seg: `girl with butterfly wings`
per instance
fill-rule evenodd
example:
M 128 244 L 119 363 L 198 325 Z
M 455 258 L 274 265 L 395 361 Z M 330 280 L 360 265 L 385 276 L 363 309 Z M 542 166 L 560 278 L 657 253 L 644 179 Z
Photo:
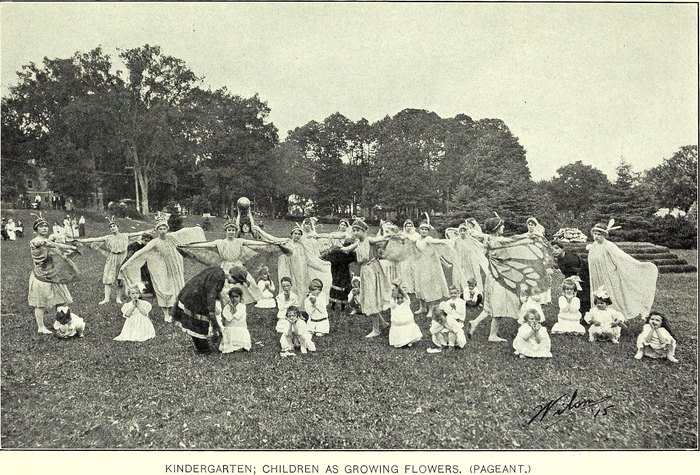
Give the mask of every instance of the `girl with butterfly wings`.
M 543 237 L 537 236 L 530 237 L 523 235 L 503 238 L 504 221 L 498 217 L 486 219 L 484 227 L 489 234 L 485 245 L 487 253 L 488 269 L 484 291 L 484 310 L 478 317 L 467 324 L 470 338 L 481 321 L 490 316 L 492 320 L 489 341 L 494 342 L 506 341 L 498 335 L 501 318 L 508 317 L 517 320 L 520 306 L 519 295 L 524 291 L 537 293 L 547 284 L 547 270 L 552 267 L 553 260 L 548 243 Z

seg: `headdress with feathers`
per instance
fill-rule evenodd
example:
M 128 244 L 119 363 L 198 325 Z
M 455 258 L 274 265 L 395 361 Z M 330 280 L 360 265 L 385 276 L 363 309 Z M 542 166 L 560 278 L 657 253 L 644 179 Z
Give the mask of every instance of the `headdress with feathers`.
M 423 214 L 425 215 L 425 219 L 419 226 L 419 228 L 424 226 L 425 224 L 430 229 L 434 229 L 430 222 L 429 214 L 426 212 Z
M 119 224 L 116 222 L 115 217 L 113 214 L 111 217 L 106 217 L 104 218 L 108 221 L 108 225 L 110 226 L 114 224 L 115 225 L 119 228 Z
M 352 227 L 354 228 L 358 228 L 364 231 L 368 231 L 368 225 L 365 223 L 364 218 L 360 217 L 353 216 L 354 222 L 353 220 Z
M 290 230 L 290 234 L 292 234 L 296 231 L 299 231 L 303 236 L 303 229 L 299 223 L 295 223 L 295 225 L 291 231 Z
M 38 226 L 42 224 L 46 224 L 48 227 L 48 222 L 45 220 L 41 214 L 29 213 L 36 218 L 36 219 L 33 224 L 33 230 L 37 231 Z
M 494 210 L 494 213 L 495 217 L 487 219 L 484 224 L 487 230 L 487 232 L 491 233 L 495 232 L 498 228 L 504 224 L 504 222 L 496 212 Z
M 169 229 L 168 219 L 170 215 L 171 214 L 162 212 L 158 211 L 155 218 L 156 222 L 156 229 L 161 226 L 165 226 Z
M 225 215 L 226 220 L 223 227 L 225 231 L 226 230 L 231 227 L 232 227 L 238 231 L 239 227 L 238 222 L 233 220 L 229 215 Z
M 615 220 L 614 219 L 610 219 L 607 224 L 606 228 L 604 228 L 600 227 L 597 223 L 592 229 L 592 231 L 598 231 L 606 234 L 610 234 L 608 233 L 613 230 L 621 229 L 621 226 L 614 226 L 615 222 Z

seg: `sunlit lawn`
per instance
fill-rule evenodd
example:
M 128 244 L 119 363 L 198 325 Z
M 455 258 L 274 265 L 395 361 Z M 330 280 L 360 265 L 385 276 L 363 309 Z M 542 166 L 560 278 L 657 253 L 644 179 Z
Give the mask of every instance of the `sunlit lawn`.
M 248 324 L 254 343 L 251 353 L 201 356 L 194 353 L 190 339 L 178 329 L 163 322 L 159 311 L 151 312 L 158 338 L 142 344 L 112 341 L 124 324 L 117 304 L 98 306 L 102 291 L 101 278 L 104 257 L 92 250 L 75 259 L 85 277 L 69 287 L 74 299 L 73 310 L 87 321 L 86 338 L 66 341 L 35 334 L 32 310 L 27 305 L 27 284 L 31 266 L 28 246 L 31 230 L 23 240 L 2 243 L 2 447 L 131 448 L 246 448 L 477 449 L 692 448 L 697 446 L 697 327 L 696 274 L 661 274 L 655 306 L 669 315 L 679 342 L 677 366 L 665 361 L 633 360 L 634 342 L 642 322 L 633 322 L 623 334 L 621 344 L 592 344 L 582 337 L 553 336 L 552 360 L 515 359 L 511 345 L 517 326 L 508 321 L 503 332 L 511 340 L 504 344 L 487 343 L 488 324 L 482 326 L 465 349 L 428 355 L 429 339 L 411 349 L 391 349 L 386 336 L 370 340 L 364 338 L 370 327 L 365 317 L 331 312 L 331 335 L 317 340 L 317 354 L 280 359 L 273 312 L 248 308 Z M 538 405 L 578 389 L 579 400 L 609 397 L 607 414 L 594 417 L 593 409 L 580 408 L 528 424 Z M 268 232 L 287 237 L 291 222 L 265 222 Z M 106 234 L 106 222 L 88 223 L 88 235 Z M 209 240 L 223 235 L 220 219 L 215 221 Z M 547 327 L 556 320 L 556 308 L 546 307 Z M 187 278 L 203 266 L 186 260 Z M 417 320 L 427 336 L 429 321 L 422 316 Z M 123 224 L 123 230 L 145 229 L 147 225 Z M 31 223 L 27 211 L 18 213 L 26 225 Z M 555 280 L 554 297 L 558 297 L 560 277 Z M 188 217 L 187 226 L 202 221 Z

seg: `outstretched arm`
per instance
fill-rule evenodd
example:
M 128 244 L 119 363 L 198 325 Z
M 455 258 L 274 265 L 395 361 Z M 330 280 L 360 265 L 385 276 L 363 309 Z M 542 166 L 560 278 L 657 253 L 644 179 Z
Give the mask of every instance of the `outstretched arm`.
M 107 236 L 102 236 L 100 237 L 90 238 L 72 239 L 72 241 L 85 244 L 87 243 L 104 242 L 109 237 Z
M 205 242 L 204 242 L 189 244 L 177 247 L 198 248 L 215 248 L 217 247 L 215 242 L 213 241 L 207 241 Z

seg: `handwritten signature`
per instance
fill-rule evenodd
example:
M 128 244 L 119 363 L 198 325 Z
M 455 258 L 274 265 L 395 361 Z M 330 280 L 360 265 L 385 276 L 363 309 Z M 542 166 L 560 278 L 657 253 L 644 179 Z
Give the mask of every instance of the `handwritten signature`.
M 577 413 L 588 412 L 595 418 L 608 415 L 616 404 L 611 404 L 612 400 L 612 396 L 606 395 L 597 399 L 592 399 L 584 398 L 579 396 L 578 389 L 574 389 L 570 396 L 566 393 L 545 403 L 536 406 L 536 413 L 531 417 L 527 423 L 528 425 L 539 422 L 544 424 L 549 428 L 573 414 Z

